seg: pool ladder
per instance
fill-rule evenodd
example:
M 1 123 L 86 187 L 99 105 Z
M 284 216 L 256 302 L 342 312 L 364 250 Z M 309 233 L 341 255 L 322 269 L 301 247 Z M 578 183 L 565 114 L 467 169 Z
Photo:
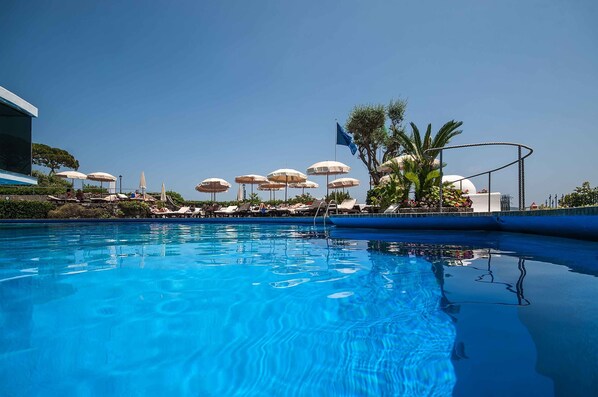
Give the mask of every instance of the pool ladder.
M 326 224 L 326 218 L 329 217 L 329 212 L 331 204 L 335 203 L 336 209 L 338 215 L 338 208 L 336 205 L 337 204 L 335 200 L 331 198 L 330 202 L 326 203 L 325 201 L 320 202 L 317 209 L 313 219 L 313 224 L 315 228 L 316 224 L 316 220 L 320 210 L 323 205 L 326 205 L 326 209 L 324 213 L 323 220 L 323 224 L 325 228 Z

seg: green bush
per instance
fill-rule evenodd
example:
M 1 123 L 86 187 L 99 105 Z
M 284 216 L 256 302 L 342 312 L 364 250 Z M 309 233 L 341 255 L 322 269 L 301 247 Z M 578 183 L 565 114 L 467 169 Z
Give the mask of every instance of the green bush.
M 61 219 L 78 219 L 82 218 L 89 219 L 105 219 L 111 217 L 110 211 L 105 208 L 99 207 L 88 208 L 81 205 L 72 203 L 68 203 L 48 212 L 48 218 Z
M 55 208 L 55 204 L 49 202 L 37 201 L 18 201 L 4 200 L 0 202 L 0 219 L 44 219 L 48 217 L 48 212 L 54 208 Z
M 144 218 L 149 217 L 151 214 L 150 208 L 148 204 L 142 201 L 124 201 L 118 203 L 118 208 L 122 213 L 124 217 L 139 218 L 137 217 Z
M 182 196 L 182 195 L 177 192 L 171 191 L 166 191 L 166 195 L 170 197 L 176 204 L 181 205 L 185 202 L 185 200 Z M 160 193 L 159 192 L 157 196 L 158 198 L 160 197 Z
M 40 186 L 2 186 L 0 189 L 0 195 L 52 195 L 59 196 L 65 194 L 67 188 L 59 186 L 44 187 Z
M 447 186 L 443 186 L 443 207 L 463 207 L 467 208 L 472 206 L 471 200 L 467 197 L 463 196 L 463 192 L 461 190 L 452 188 Z M 433 186 L 430 191 L 414 206 L 426 208 L 434 208 L 438 207 L 440 190 L 438 186 Z

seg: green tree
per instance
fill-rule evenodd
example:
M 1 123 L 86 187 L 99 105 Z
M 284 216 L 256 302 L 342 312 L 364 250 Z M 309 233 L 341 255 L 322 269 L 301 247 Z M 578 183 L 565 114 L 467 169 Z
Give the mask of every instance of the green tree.
M 576 187 L 574 192 L 566 195 L 559 201 L 559 205 L 563 207 L 578 207 L 587 206 L 598 205 L 598 187 L 594 188 L 591 188 L 590 183 L 587 181 L 582 183 L 582 187 Z
M 459 129 L 464 122 L 452 120 L 443 125 L 433 137 L 432 134 L 432 125 L 428 124 L 425 134 L 422 139 L 421 134 L 417 126 L 413 122 L 409 124 L 412 128 L 412 132 L 409 136 L 404 130 L 396 129 L 395 136 L 399 143 L 403 148 L 405 154 L 411 155 L 417 163 L 428 163 L 432 164 L 435 158 L 439 155 L 440 151 L 436 150 L 426 151 L 433 148 L 438 148 L 446 146 L 452 138 L 462 133 Z
M 382 162 L 400 154 L 400 142 L 398 139 L 398 131 L 404 131 L 403 123 L 407 102 L 403 100 L 392 101 L 386 106 L 380 104 L 376 105 L 358 105 L 352 111 L 346 123 L 346 127 L 353 135 L 356 146 L 357 146 L 360 159 L 366 166 L 374 184 L 378 184 L 381 175 L 377 169 Z M 390 132 L 386 126 L 387 116 L 390 120 Z
M 32 148 L 32 158 L 33 164 L 45 167 L 50 168 L 50 175 L 55 174 L 56 170 L 65 167 L 77 170 L 79 167 L 79 162 L 75 158 L 75 157 L 65 150 L 48 146 L 43 144 L 33 143 Z

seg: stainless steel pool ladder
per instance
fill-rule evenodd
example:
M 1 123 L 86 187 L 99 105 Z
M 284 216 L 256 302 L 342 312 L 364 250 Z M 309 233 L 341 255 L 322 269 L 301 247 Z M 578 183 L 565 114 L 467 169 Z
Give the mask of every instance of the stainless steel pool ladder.
M 316 225 L 316 220 L 319 213 L 319 211 L 323 204 L 326 204 L 326 209 L 323 218 L 323 225 L 326 226 L 326 218 L 328 217 L 330 206 L 333 202 L 335 204 L 337 213 L 338 215 L 338 207 L 336 201 L 333 199 L 331 199 L 330 202 L 326 203 L 325 201 L 320 202 L 314 216 L 313 222 L 314 228 Z

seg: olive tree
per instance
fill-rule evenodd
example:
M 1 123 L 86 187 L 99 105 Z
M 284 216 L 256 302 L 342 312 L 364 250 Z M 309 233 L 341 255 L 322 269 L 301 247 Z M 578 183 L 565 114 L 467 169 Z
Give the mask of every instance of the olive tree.
M 373 105 L 358 105 L 352 111 L 346 123 L 346 127 L 353 135 L 354 141 L 357 146 L 360 159 L 366 166 L 374 184 L 378 184 L 380 179 L 381 175 L 377 169 L 381 163 L 400 154 L 401 144 L 399 138 L 399 132 L 404 132 L 404 128 L 403 124 L 407 101 L 399 99 L 395 101 L 391 100 L 387 106 L 381 104 Z M 390 131 L 386 126 L 387 118 L 390 120 Z

